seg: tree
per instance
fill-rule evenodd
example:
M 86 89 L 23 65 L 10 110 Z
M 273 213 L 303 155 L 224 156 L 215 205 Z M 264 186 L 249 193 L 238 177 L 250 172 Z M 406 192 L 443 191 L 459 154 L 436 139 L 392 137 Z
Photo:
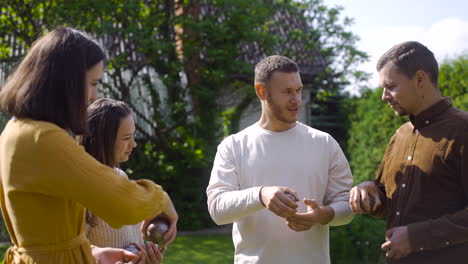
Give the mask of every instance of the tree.
M 450 96 L 453 100 L 454 106 L 464 110 L 468 112 L 468 54 L 465 54 L 451 60 L 447 60 L 440 66 L 439 77 L 439 88 L 443 96 Z
M 170 193 L 181 216 L 180 225 L 184 229 L 198 228 L 206 225 L 208 218 L 206 207 L 205 190 L 208 181 L 210 166 L 216 150 L 216 146 L 224 135 L 223 125 L 228 133 L 236 132 L 242 112 L 256 99 L 253 89 L 253 63 L 246 54 L 254 54 L 255 60 L 274 53 L 281 53 L 299 61 L 306 61 L 321 66 L 320 70 L 308 83 L 326 100 L 327 96 L 339 94 L 350 76 L 363 79 L 363 74 L 353 69 L 356 64 L 366 58 L 365 54 L 355 48 L 356 37 L 346 29 L 352 20 L 346 19 L 340 21 L 340 8 L 329 8 L 320 0 L 296 1 L 226 0 L 189 1 L 175 0 L 53 0 L 49 1 L 33 0 L 0 0 L 0 62 L 3 72 L 8 74 L 36 38 L 57 25 L 65 25 L 77 27 L 95 36 L 107 49 L 109 56 L 108 68 L 101 91 L 104 95 L 125 101 L 133 107 L 140 141 L 138 154 L 129 161 L 127 172 L 134 178 L 150 178 L 161 184 Z

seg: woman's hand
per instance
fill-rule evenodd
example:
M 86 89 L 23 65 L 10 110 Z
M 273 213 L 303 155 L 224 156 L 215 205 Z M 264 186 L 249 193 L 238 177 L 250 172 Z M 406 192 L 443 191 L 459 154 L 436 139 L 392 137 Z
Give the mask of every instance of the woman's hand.
M 142 252 L 140 260 L 137 264 L 158 264 L 162 263 L 163 259 L 163 254 L 159 249 L 157 245 L 151 242 L 146 242 L 145 244 L 139 245 L 135 243 L 130 244 L 134 245 Z
M 95 264 L 122 264 L 124 263 L 133 264 L 137 262 L 140 257 L 132 253 L 123 249 L 117 248 L 103 247 L 105 248 L 97 247 L 92 247 L 92 254 L 95 260 Z
M 168 245 L 172 243 L 175 239 L 176 238 L 177 230 L 178 215 L 172 202 L 170 198 L 166 193 L 168 200 L 167 206 L 161 214 L 155 217 L 161 217 L 167 219 L 169 223 L 169 228 L 164 237 L 167 242 L 163 246 L 160 251 L 163 253 L 167 248 Z M 143 239 L 148 239 L 146 231 L 148 226 L 154 219 L 153 217 L 152 219 L 144 220 L 142 223 L 141 227 L 141 231 Z

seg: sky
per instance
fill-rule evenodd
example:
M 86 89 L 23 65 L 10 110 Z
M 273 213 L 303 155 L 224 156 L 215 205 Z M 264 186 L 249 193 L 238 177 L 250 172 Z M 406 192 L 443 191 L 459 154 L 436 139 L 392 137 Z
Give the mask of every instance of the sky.
M 359 69 L 371 73 L 371 78 L 368 83 L 361 84 L 373 88 L 378 86 L 379 78 L 375 66 L 380 56 L 394 45 L 406 41 L 419 41 L 430 49 L 434 54 L 439 64 L 447 60 L 462 54 L 468 54 L 468 1 L 464 0 L 386 0 L 323 0 L 326 5 L 331 6 L 339 5 L 343 7 L 342 15 L 353 19 L 355 23 L 348 28 L 361 38 L 356 47 L 370 55 L 370 60 L 359 67 Z M 356 93 L 359 85 L 353 84 L 347 89 L 352 93 Z

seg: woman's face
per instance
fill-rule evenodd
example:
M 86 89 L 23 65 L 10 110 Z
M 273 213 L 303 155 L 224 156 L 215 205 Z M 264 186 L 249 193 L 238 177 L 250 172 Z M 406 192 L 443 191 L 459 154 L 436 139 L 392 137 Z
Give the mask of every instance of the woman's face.
M 87 102 L 89 106 L 93 101 L 97 100 L 97 91 L 98 85 L 101 80 L 103 74 L 104 68 L 104 63 L 105 62 L 101 61 L 100 62 L 96 64 L 92 67 L 86 72 L 86 78 L 85 82 L 88 100 Z
M 115 162 L 118 163 L 124 162 L 128 160 L 130 155 L 132 151 L 137 145 L 134 139 L 135 128 L 135 124 L 132 115 L 129 115 L 121 119 L 117 134 L 115 143 L 114 148 Z

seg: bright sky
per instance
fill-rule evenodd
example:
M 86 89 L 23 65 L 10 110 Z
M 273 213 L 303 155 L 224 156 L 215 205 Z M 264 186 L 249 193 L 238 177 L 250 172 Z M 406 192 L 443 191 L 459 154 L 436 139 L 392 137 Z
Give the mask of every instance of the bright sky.
M 419 41 L 433 51 L 439 64 L 448 58 L 453 58 L 464 53 L 468 53 L 468 1 L 463 0 L 358 0 L 324 0 L 325 5 L 332 6 L 341 5 L 344 9 L 341 14 L 354 19 L 354 23 L 350 28 L 352 32 L 361 38 L 357 46 L 370 55 L 370 61 L 361 65 L 360 69 L 373 74 L 367 86 L 372 87 L 378 87 L 378 74 L 375 69 L 376 62 L 382 54 L 394 45 L 409 40 Z M 356 84 L 349 88 L 353 93 L 357 90 Z

